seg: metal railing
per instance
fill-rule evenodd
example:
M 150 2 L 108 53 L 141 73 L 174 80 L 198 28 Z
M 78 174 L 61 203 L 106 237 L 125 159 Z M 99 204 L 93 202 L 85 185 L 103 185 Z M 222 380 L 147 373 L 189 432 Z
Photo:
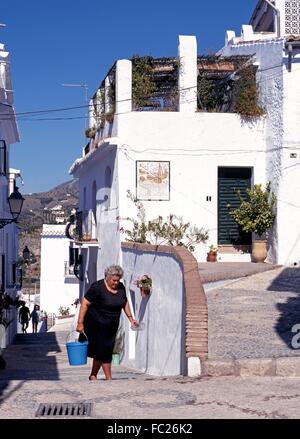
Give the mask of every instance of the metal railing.
M 70 221 L 67 225 L 66 230 L 66 236 L 70 239 L 81 241 L 97 241 L 97 227 L 94 212 L 91 210 L 85 211 L 76 211 L 76 213 L 70 217 Z
M 47 315 L 47 329 L 48 329 L 55 325 L 56 319 L 56 314 L 52 313 L 48 314 Z

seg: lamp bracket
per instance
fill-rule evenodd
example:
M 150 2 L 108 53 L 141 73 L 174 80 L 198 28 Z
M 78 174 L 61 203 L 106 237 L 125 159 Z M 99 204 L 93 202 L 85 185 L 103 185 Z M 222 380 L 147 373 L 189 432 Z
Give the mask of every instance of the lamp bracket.
M 11 223 L 16 222 L 16 219 L 0 219 L 0 229 Z

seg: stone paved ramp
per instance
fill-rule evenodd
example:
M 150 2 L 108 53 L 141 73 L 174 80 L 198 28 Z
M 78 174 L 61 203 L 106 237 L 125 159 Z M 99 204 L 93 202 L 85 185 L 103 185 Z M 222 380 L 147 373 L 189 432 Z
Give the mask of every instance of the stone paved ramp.
M 209 360 L 225 360 L 248 359 L 294 357 L 300 357 L 300 349 L 292 348 L 292 339 L 295 334 L 291 331 L 295 324 L 300 324 L 300 268 L 285 268 L 281 267 L 274 270 L 261 273 L 228 283 L 219 288 L 211 289 L 206 292 L 208 303 L 209 325 Z

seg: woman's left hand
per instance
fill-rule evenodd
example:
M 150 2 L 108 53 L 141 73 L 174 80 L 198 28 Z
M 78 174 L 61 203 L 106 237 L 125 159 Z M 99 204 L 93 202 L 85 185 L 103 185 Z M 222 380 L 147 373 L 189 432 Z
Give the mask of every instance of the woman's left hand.
M 139 325 L 138 321 L 134 319 L 130 319 L 130 322 L 132 326 L 136 327 L 140 326 Z

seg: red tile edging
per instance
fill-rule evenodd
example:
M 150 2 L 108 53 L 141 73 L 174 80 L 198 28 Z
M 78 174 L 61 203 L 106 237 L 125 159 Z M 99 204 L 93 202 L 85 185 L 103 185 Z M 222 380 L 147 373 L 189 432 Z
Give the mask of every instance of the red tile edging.
M 198 264 L 195 258 L 186 248 L 178 246 L 153 245 L 128 242 L 121 242 L 122 249 L 127 249 L 157 253 L 168 253 L 174 255 L 178 262 L 182 265 L 185 294 L 186 308 L 186 327 L 185 331 L 186 337 L 186 357 L 198 357 L 204 360 L 208 358 L 208 312 L 206 296 L 204 291 L 199 273 Z

